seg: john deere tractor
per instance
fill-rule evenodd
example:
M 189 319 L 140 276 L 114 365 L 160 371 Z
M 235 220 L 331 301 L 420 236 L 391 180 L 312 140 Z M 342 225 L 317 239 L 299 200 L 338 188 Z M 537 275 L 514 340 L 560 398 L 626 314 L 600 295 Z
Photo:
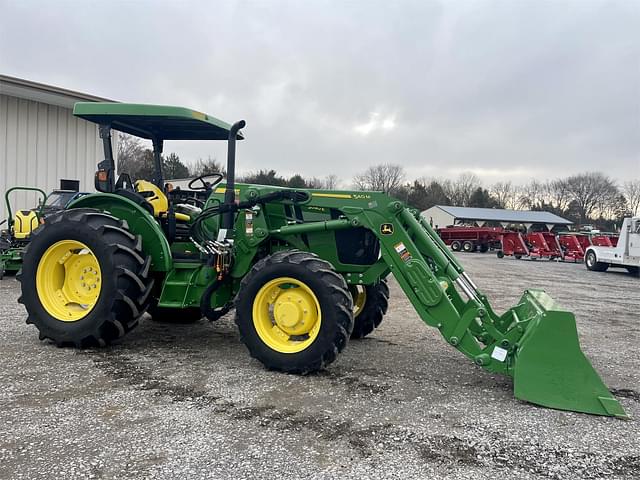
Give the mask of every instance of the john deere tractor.
M 79 192 L 79 182 L 75 180 L 60 179 L 60 189 L 55 189 L 47 195 L 42 189 L 33 187 L 17 186 L 9 188 L 5 194 L 5 202 L 8 216 L 7 220 L 0 222 L 1 227 L 6 221 L 8 229 L 0 231 L 0 280 L 6 272 L 14 273 L 20 271 L 24 247 L 29 243 L 32 232 L 45 222 L 46 217 L 65 208 L 70 202 L 87 193 Z M 14 215 L 11 204 L 11 194 L 18 191 L 38 193 L 38 206 L 28 210 L 18 209 Z
M 498 315 L 455 257 L 419 213 L 384 193 L 283 188 L 235 183 L 235 152 L 245 121 L 230 125 L 208 115 L 184 108 L 133 104 L 77 103 L 73 114 L 99 125 L 105 156 L 95 176 L 96 193 L 77 199 L 33 233 L 19 277 L 28 322 L 39 330 L 41 339 L 49 339 L 61 346 L 90 347 L 107 345 L 135 328 L 145 311 L 156 317 L 216 319 L 235 305 L 237 328 L 250 354 L 270 369 L 301 374 L 317 371 L 331 364 L 351 339 L 371 334 L 386 313 L 388 298 L 387 277 L 392 274 L 422 320 L 439 331 L 447 342 L 485 370 L 513 376 L 516 397 L 547 407 L 620 417 L 627 416 L 580 350 L 574 315 L 562 309 L 542 290 L 527 290 L 517 305 Z M 224 140 L 228 142 L 226 180 L 219 173 L 193 179 L 188 188 L 206 193 L 206 201 L 199 205 L 184 205 L 169 189 L 162 176 L 161 157 L 164 140 Z M 153 141 L 155 166 L 154 178 L 133 180 L 123 172 L 116 180 L 110 130 L 117 130 Z

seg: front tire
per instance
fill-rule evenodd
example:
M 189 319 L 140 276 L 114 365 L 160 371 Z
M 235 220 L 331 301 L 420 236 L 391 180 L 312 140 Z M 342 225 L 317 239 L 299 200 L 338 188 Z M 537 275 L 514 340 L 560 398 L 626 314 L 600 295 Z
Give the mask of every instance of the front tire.
M 597 257 L 594 251 L 588 251 L 585 259 L 585 263 L 588 270 L 592 271 L 603 272 L 607 270 L 609 266 L 609 264 L 597 261 Z
M 363 338 L 374 331 L 381 323 L 388 309 L 389 293 L 389 289 L 386 280 L 381 280 L 378 284 L 365 286 L 357 285 L 350 286 L 350 291 L 354 301 L 354 327 L 350 337 L 353 339 L 359 339 Z
M 129 232 L 127 223 L 103 212 L 91 209 L 70 209 L 49 217 L 46 223 L 34 231 L 25 251 L 22 270 L 18 277 L 23 292 L 18 301 L 24 304 L 28 314 L 27 323 L 36 326 L 40 333 L 40 339 L 50 339 L 60 346 L 74 346 L 80 348 L 106 345 L 123 336 L 135 327 L 150 302 L 153 280 L 149 275 L 151 260 L 142 250 L 142 239 Z
M 289 373 L 305 374 L 319 370 L 333 362 L 346 345 L 353 328 L 352 300 L 345 279 L 336 273 L 331 264 L 311 253 L 292 250 L 278 252 L 257 262 L 241 282 L 236 305 L 236 321 L 242 341 L 249 351 L 250 355 L 260 361 L 266 368 Z

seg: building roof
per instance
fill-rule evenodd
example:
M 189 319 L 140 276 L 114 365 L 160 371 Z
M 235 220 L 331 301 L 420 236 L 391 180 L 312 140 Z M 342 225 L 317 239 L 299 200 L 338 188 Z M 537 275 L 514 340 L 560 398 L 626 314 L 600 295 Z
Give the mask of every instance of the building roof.
M 174 140 L 228 140 L 231 125 L 214 117 L 204 113 L 186 108 L 173 106 L 121 103 L 97 102 L 77 102 L 74 107 L 73 115 L 92 122 L 109 125 L 114 129 L 136 136 L 149 139 Z M 238 139 L 244 138 L 239 134 Z
M 92 101 L 90 102 L 102 101 L 115 102 L 112 100 L 88 94 L 28 80 L 0 74 L 0 94 L 7 95 L 48 104 L 68 108 L 72 108 L 75 103 L 79 101 Z
M 572 222 L 550 212 L 542 211 L 511 210 L 505 209 L 479 208 L 448 206 L 437 205 L 431 208 L 438 208 L 449 214 L 456 219 L 464 220 L 485 221 L 506 222 L 524 224 L 545 224 L 568 225 L 572 224 Z M 430 210 L 425 210 L 424 213 Z

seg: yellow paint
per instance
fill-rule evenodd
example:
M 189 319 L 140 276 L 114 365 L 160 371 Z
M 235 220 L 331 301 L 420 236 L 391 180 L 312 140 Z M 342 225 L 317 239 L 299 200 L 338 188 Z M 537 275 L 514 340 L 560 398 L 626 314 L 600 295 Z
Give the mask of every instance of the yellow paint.
M 367 296 L 365 287 L 361 285 L 352 285 L 350 289 L 352 295 L 354 308 L 353 309 L 353 315 L 355 319 L 362 311 L 366 303 Z
M 225 193 L 225 187 L 219 187 L 215 189 L 214 193 Z M 239 195 L 240 191 L 240 189 L 235 189 L 234 191 L 236 195 Z
M 279 277 L 268 282 L 259 290 L 254 300 L 252 312 L 254 328 L 262 341 L 270 348 L 281 353 L 297 353 L 306 349 L 316 340 L 321 324 L 321 309 L 317 298 L 311 289 L 302 281 L 289 277 Z
M 36 289 L 40 302 L 45 310 L 53 317 L 64 322 L 74 322 L 82 319 L 93 309 L 97 302 L 101 291 L 102 279 L 100 265 L 93 253 L 84 243 L 74 240 L 62 240 L 50 246 L 41 257 L 36 271 Z
M 201 120 L 207 120 L 207 115 L 201 112 L 192 110 L 191 113 L 192 113 L 192 117 Z
M 349 194 L 328 193 L 312 193 L 313 196 L 316 197 L 337 198 L 342 199 L 351 199 L 353 195 Z
M 157 217 L 167 212 L 169 207 L 169 202 L 163 191 L 157 185 L 145 180 L 139 180 L 135 182 L 135 189 L 137 193 L 150 192 L 154 195 L 145 198 L 153 207 L 155 216 Z
M 29 236 L 34 229 L 38 228 L 39 224 L 36 212 L 32 211 L 26 211 L 20 210 L 15 214 L 14 218 L 13 229 L 14 233 L 14 237 L 18 239 L 23 239 Z

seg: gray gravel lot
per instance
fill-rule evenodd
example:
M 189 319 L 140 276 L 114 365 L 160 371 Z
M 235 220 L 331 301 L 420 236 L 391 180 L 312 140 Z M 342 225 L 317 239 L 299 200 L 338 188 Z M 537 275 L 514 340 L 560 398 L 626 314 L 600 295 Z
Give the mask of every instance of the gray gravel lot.
M 542 287 L 576 316 L 583 349 L 633 419 L 627 421 L 540 408 L 514 399 L 510 379 L 483 372 L 442 340 L 438 333 L 424 325 L 393 281 L 392 302 L 386 319 L 368 340 L 354 341 L 326 372 L 304 377 L 267 372 L 249 356 L 239 340 L 231 315 L 214 324 L 203 321 L 193 325 L 169 325 L 145 321 L 119 344 L 106 349 L 77 351 L 39 342 L 36 330 L 24 323 L 25 311 L 16 302 L 20 290 L 12 277 L 0 281 L 0 478 L 116 478 L 120 479 L 239 478 L 532 478 L 584 479 L 640 477 L 640 315 L 640 281 L 625 274 L 588 272 L 583 265 L 497 259 L 491 254 L 461 254 L 462 262 L 499 312 L 516 302 L 526 287 Z

